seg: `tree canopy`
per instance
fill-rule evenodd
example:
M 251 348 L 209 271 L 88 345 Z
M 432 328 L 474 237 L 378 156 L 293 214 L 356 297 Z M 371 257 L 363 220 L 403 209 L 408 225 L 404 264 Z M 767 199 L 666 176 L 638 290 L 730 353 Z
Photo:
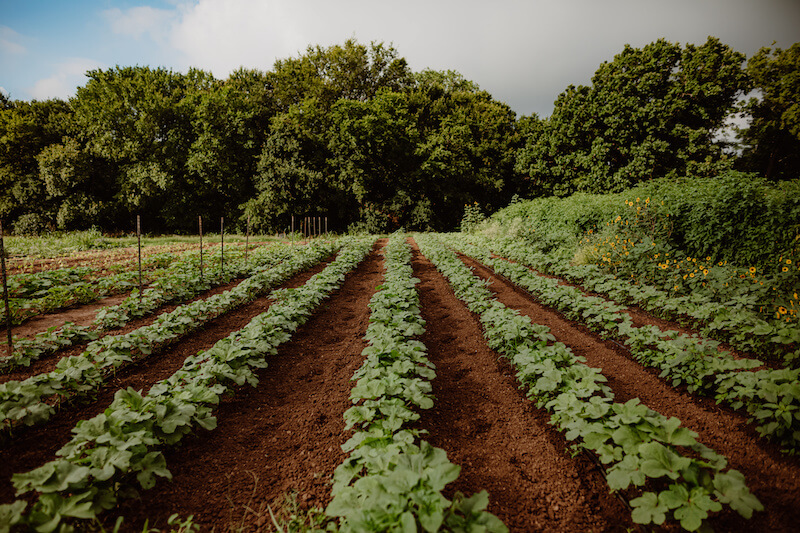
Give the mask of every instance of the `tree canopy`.
M 557 97 L 551 117 L 517 116 L 509 107 L 454 70 L 412 70 L 392 46 L 379 43 L 362 44 L 352 39 L 330 47 L 312 46 L 299 56 L 278 60 L 270 71 L 239 69 L 222 81 L 197 68 L 184 73 L 143 66 L 88 71 L 87 81 L 70 100 L 17 101 L 0 94 L 0 217 L 18 232 L 97 227 L 107 230 L 129 230 L 136 214 L 144 215 L 149 231 L 192 232 L 199 214 L 240 223 L 247 217 L 263 232 L 288 229 L 292 216 L 328 216 L 331 228 L 388 231 L 396 228 L 445 230 L 458 229 L 465 205 L 489 212 L 509 203 L 512 197 L 618 191 L 652 178 L 713 177 L 733 167 L 777 180 L 798 178 L 800 160 L 800 42 L 786 50 L 765 48 L 745 62 L 745 57 L 711 36 L 705 43 L 681 45 L 661 39 L 638 49 L 627 45 L 614 59 L 600 65 L 588 86 L 569 86 Z M 740 153 L 729 152 L 717 134 L 736 111 L 750 116 L 750 127 L 739 131 Z M 750 90 L 756 95 L 741 106 L 736 103 Z

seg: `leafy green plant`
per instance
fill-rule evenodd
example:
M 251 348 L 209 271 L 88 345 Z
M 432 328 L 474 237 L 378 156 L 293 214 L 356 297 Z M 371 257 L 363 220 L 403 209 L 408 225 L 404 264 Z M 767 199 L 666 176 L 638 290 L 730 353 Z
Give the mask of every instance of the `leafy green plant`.
M 526 317 L 500 303 L 454 254 L 431 236 L 417 238 L 422 251 L 448 279 L 457 294 L 467 295 L 464 300 L 471 311 L 479 314 L 489 345 L 508 358 L 517 370 L 517 376 L 531 399 L 551 413 L 551 419 L 577 447 L 592 451 L 606 467 L 608 484 L 613 491 L 642 487 L 642 495 L 632 500 L 634 522 L 644 524 L 662 524 L 667 518 L 678 521 L 683 528 L 692 531 L 699 530 L 710 513 L 719 511 L 725 503 L 747 518 L 764 506 L 749 492 L 740 473 L 726 469 L 727 459 L 695 440 L 698 434 L 680 426 L 680 421 L 675 418 L 668 419 L 633 399 L 623 404 L 617 403 L 600 370 L 588 366 L 565 345 L 555 342 L 547 327 L 534 324 Z M 462 285 L 474 285 L 475 292 L 464 291 Z

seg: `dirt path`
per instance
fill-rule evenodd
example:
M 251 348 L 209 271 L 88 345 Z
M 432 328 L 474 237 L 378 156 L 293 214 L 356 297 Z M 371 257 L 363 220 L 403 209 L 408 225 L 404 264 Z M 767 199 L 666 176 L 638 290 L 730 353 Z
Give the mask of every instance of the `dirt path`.
M 427 439 L 432 445 L 443 448 L 452 462 L 462 467 L 460 476 L 449 490 L 470 495 L 485 488 L 490 494 L 490 510 L 506 523 L 512 531 L 623 531 L 635 527 L 625 506 L 609 492 L 603 476 L 585 456 L 569 457 L 567 441 L 548 422 L 548 413 L 537 409 L 518 388 L 512 368 L 486 346 L 478 321 L 456 297 L 446 281 L 415 246 L 414 275 L 422 281 L 418 286 L 423 318 L 427 321 L 426 332 L 422 339 L 428 348 L 431 361 L 436 365 L 437 378 L 433 381 L 434 407 L 423 413 L 419 426 L 430 432 Z
M 717 404 L 711 399 L 698 397 L 671 386 L 658 378 L 657 371 L 644 368 L 632 359 L 628 351 L 610 341 L 604 341 L 584 326 L 566 319 L 558 312 L 542 305 L 528 293 L 474 260 L 461 258 L 481 278 L 491 280 L 490 288 L 502 303 L 530 317 L 533 322 L 548 326 L 557 339 L 571 348 L 575 354 L 585 357 L 590 366 L 600 368 L 614 391 L 618 402 L 638 397 L 644 404 L 668 417 L 675 416 L 687 427 L 699 433 L 698 440 L 727 457 L 731 467 L 743 473 L 751 490 L 765 506 L 766 512 L 756 514 L 751 520 L 744 520 L 737 513 L 730 511 L 723 512 L 712 522 L 716 531 L 796 531 L 800 520 L 800 460 L 780 454 L 777 447 L 761 439 L 747 422 L 745 416 Z
M 170 514 L 192 515 L 203 531 L 225 532 L 240 524 L 247 524 L 241 531 L 256 531 L 271 523 L 267 506 L 279 507 L 288 492 L 295 491 L 300 508 L 324 507 L 330 499 L 330 480 L 334 470 L 346 457 L 340 447 L 350 436 L 344 429 L 343 412 L 351 406 L 349 395 L 353 384 L 350 380 L 363 361 L 361 354 L 369 317 L 368 303 L 383 276 L 382 256 L 374 250 L 341 287 L 269 362 L 269 367 L 258 373 L 258 388 L 243 387 L 221 405 L 217 413 L 219 425 L 214 431 L 202 431 L 186 439 L 180 447 L 166 453 L 167 464 L 174 477 L 172 482 L 159 482 L 154 489 L 144 492 L 141 501 L 131 501 L 122 505 L 118 514 L 126 517 L 126 531 L 141 531 L 144 520 L 149 518 L 151 526 L 163 527 Z
M 125 368 L 107 382 L 105 387 L 83 404 L 70 406 L 57 412 L 50 420 L 41 426 L 18 429 L 13 438 L 0 444 L 0 453 L 4 459 L 0 463 L 0 503 L 8 503 L 14 499 L 13 488 L 10 481 L 11 475 L 16 472 L 24 472 L 37 467 L 52 459 L 56 451 L 69 441 L 72 429 L 78 421 L 90 418 L 101 412 L 113 399 L 114 393 L 121 388 L 133 387 L 138 390 L 148 390 L 151 385 L 172 375 L 183 363 L 187 357 L 212 346 L 219 340 L 244 326 L 255 316 L 266 311 L 272 302 L 267 295 L 245 306 L 215 319 L 199 331 L 162 354 L 149 357 L 132 366 Z M 325 267 L 325 262 L 294 276 L 280 287 L 294 288 L 304 284 L 306 280 Z

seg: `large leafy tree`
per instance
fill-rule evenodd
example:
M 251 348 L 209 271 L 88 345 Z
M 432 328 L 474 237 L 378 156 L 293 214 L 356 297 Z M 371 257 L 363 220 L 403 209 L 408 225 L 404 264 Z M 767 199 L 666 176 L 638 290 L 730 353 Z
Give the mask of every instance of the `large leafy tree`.
M 484 209 L 494 210 L 506 204 L 518 189 L 518 175 L 514 172 L 513 165 L 519 137 L 517 131 L 515 114 L 506 104 L 494 100 L 489 93 L 480 90 L 477 85 L 451 71 L 436 75 L 426 71 L 419 79 L 417 88 L 409 97 L 416 109 L 421 139 L 416 151 L 420 161 L 420 180 L 426 197 L 430 202 L 431 217 L 427 224 L 432 229 L 443 230 L 457 227 L 466 205 L 478 201 Z
M 246 203 L 246 213 L 252 216 L 261 230 L 284 230 L 291 225 L 291 216 L 328 216 L 331 229 L 343 230 L 353 217 L 355 210 L 351 197 L 340 188 L 328 161 L 330 154 L 328 145 L 332 122 L 329 113 L 316 98 L 309 98 L 291 106 L 286 112 L 280 113 L 272 119 L 270 129 L 257 163 L 257 172 L 255 178 L 256 195 Z
M 88 71 L 89 83 L 78 89 L 72 104 L 82 141 L 92 155 L 106 160 L 115 168 L 117 179 L 117 198 L 122 206 L 132 213 L 137 212 L 149 216 L 151 227 L 177 229 L 193 227 L 193 221 L 202 207 L 196 201 L 204 183 L 197 175 L 189 172 L 187 161 L 194 139 L 192 123 L 195 102 L 188 96 L 212 90 L 217 83 L 210 74 L 194 69 L 185 74 L 146 67 L 117 67 L 109 70 Z
M 39 165 L 37 157 L 47 146 L 60 142 L 69 129 L 71 111 L 67 103 L 61 100 L 52 100 L 27 102 L 18 100 L 7 102 L 6 107 L 0 111 L 0 217 L 7 222 L 15 220 L 24 215 L 29 215 L 38 219 L 38 226 L 54 226 L 58 204 L 49 198 L 46 184 L 39 174 Z
M 406 94 L 386 91 L 367 101 L 340 99 L 333 109 L 329 144 L 332 154 L 332 164 L 337 174 L 336 179 L 341 189 L 347 191 L 357 200 L 359 207 L 358 215 L 369 231 L 381 232 L 412 224 L 422 214 L 414 212 L 425 193 L 423 188 L 419 187 L 417 171 L 419 164 L 415 151 L 419 138 L 415 118 L 409 110 Z
M 739 132 L 745 148 L 739 165 L 743 169 L 760 173 L 769 180 L 782 180 L 800 177 L 800 43 L 796 43 L 786 50 L 763 48 L 748 61 L 746 69 L 759 96 L 750 99 L 744 109 L 751 117 L 750 127 Z
M 232 219 L 242 212 L 240 206 L 255 195 L 254 179 L 261 150 L 269 133 L 270 121 L 276 112 L 271 85 L 266 74 L 255 70 L 239 69 L 231 74 L 227 80 L 215 83 L 207 90 L 189 95 L 187 99 L 193 109 L 192 123 L 194 136 L 187 162 L 187 170 L 199 186 L 195 193 L 199 211 L 214 217 L 227 216 Z
M 308 47 L 306 53 L 297 58 L 290 58 L 276 61 L 269 77 L 279 109 L 284 110 L 309 98 L 315 98 L 322 107 L 330 109 L 339 99 L 365 101 L 375 96 L 380 89 L 401 90 L 412 84 L 412 75 L 405 59 L 398 57 L 395 49 L 382 43 L 372 43 L 368 46 L 359 43 L 354 39 L 349 39 L 342 45 Z
M 533 193 L 552 193 L 564 195 L 577 191 L 599 192 L 620 191 L 641 181 L 660 176 L 711 175 L 731 166 L 714 137 L 747 85 L 746 76 L 741 67 L 745 57 L 711 36 L 703 45 L 682 47 L 662 39 L 638 49 L 628 45 L 610 62 L 603 63 L 593 77 L 591 86 L 570 87 L 558 97 L 553 114 L 539 127 L 533 128 L 517 158 L 517 169 L 529 176 Z

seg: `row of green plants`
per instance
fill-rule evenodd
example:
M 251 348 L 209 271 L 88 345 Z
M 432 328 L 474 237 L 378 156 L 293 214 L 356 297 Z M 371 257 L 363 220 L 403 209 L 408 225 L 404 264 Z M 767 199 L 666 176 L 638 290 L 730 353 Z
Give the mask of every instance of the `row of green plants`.
M 373 246 L 373 239 L 352 239 L 343 243 L 337 258 L 300 288 L 275 290 L 271 293 L 275 301 L 266 312 L 255 317 L 243 328 L 220 340 L 211 348 L 189 357 L 181 368 L 168 378 L 155 384 L 146 395 L 130 388 L 117 391 L 114 400 L 104 412 L 91 419 L 79 422 L 73 430 L 74 438 L 57 452 L 58 458 L 29 472 L 14 475 L 12 479 L 18 495 L 33 493 L 39 498 L 31 506 L 24 499 L 0 507 L 0 529 L 12 526 L 38 531 L 57 531 L 64 533 L 84 528 L 87 520 L 96 520 L 99 513 L 113 509 L 120 498 L 131 498 L 154 486 L 158 478 L 171 478 L 163 452 L 165 448 L 178 444 L 182 438 L 197 428 L 212 430 L 218 424 L 213 412 L 224 394 L 233 394 L 238 386 L 258 384 L 257 370 L 267 367 L 266 357 L 277 353 L 277 347 L 288 340 L 299 326 L 305 323 L 314 311 L 344 280 L 346 274 L 358 265 Z
M 29 366 L 34 361 L 56 353 L 62 349 L 99 338 L 100 332 L 122 327 L 132 320 L 150 315 L 163 305 L 178 302 L 184 302 L 216 286 L 221 285 L 239 277 L 246 277 L 276 264 L 290 255 L 290 250 L 284 246 L 262 247 L 252 251 L 252 258 L 246 263 L 238 253 L 236 258 L 227 260 L 225 270 L 214 267 L 222 262 L 219 253 L 212 253 L 209 259 L 209 267 L 201 277 L 196 260 L 192 255 L 185 255 L 154 275 L 154 282 L 139 295 L 138 287 L 120 304 L 103 308 L 98 312 L 91 326 L 77 325 L 69 321 L 59 328 L 49 328 L 31 338 L 15 338 L 13 342 L 14 349 L 11 355 L 0 356 L 0 371 Z
M 580 284 L 587 290 L 606 295 L 617 302 L 636 305 L 661 318 L 677 321 L 695 329 L 703 335 L 725 342 L 737 349 L 774 358 L 782 357 L 787 365 L 796 364 L 800 358 L 800 326 L 795 323 L 788 323 L 779 316 L 766 316 L 754 309 L 755 304 L 751 295 L 743 294 L 738 297 L 721 301 L 712 299 L 700 293 L 680 295 L 646 283 L 632 283 L 629 278 L 617 276 L 606 272 L 595 264 L 574 264 L 556 256 L 533 250 L 512 238 L 490 239 L 476 235 L 472 240 L 482 246 L 492 245 L 492 249 L 504 256 L 532 267 L 543 273 L 560 276 L 571 282 Z
M 33 317 L 53 312 L 76 305 L 91 303 L 101 298 L 131 290 L 138 285 L 138 271 L 124 271 L 108 276 L 99 278 L 93 281 L 80 280 L 66 285 L 56 283 L 44 290 L 39 291 L 31 297 L 9 297 L 9 307 L 12 324 L 18 325 Z M 143 281 L 151 283 L 153 272 L 143 272 Z M 6 320 L 5 307 L 0 307 L 0 319 L 4 324 Z
M 337 246 L 323 242 L 316 242 L 306 247 L 299 247 L 289 259 L 252 276 L 231 289 L 208 298 L 180 306 L 171 312 L 160 315 L 153 323 L 125 334 L 107 336 L 92 342 L 81 354 L 60 359 L 53 371 L 35 375 L 22 381 L 12 380 L 0 385 L 0 428 L 7 431 L 21 424 L 32 425 L 48 421 L 60 404 L 90 393 L 100 387 L 108 377 L 127 364 L 165 349 L 215 318 L 249 302 L 264 294 L 296 273 L 317 263 L 332 253 Z
M 508 530 L 497 517 L 485 511 L 489 494 L 483 491 L 469 498 L 458 493 L 451 502 L 442 495 L 443 488 L 458 477 L 461 468 L 448 461 L 446 452 L 421 439 L 424 430 L 408 427 L 420 418 L 417 410 L 433 407 L 431 380 L 435 378 L 434 366 L 427 357 L 425 345 L 415 338 L 424 333 L 424 321 L 420 314 L 419 298 L 414 286 L 420 281 L 413 277 L 410 248 L 404 234 L 393 234 L 385 249 L 385 280 L 370 301 L 370 323 L 365 336 L 370 345 L 362 352 L 366 359 L 352 378 L 356 383 L 349 396 L 355 405 L 345 412 L 346 430 L 355 429 L 355 433 L 342 448 L 351 454 L 335 471 L 331 502 L 325 511 L 328 515 L 339 518 L 339 530 L 359 532 L 404 531 L 504 532 Z
M 673 520 L 689 532 L 708 528 L 707 519 L 726 505 L 747 518 L 764 508 L 746 486 L 743 475 L 735 470 L 726 469 L 727 459 L 698 442 L 696 433 L 683 427 L 677 417 L 668 418 L 633 399 L 625 403 L 615 402 L 613 394 L 600 370 L 590 367 L 562 343 L 557 342 L 546 326 L 535 324 L 527 317 L 499 302 L 487 287 L 456 255 L 433 236 L 421 236 L 417 239 L 421 250 L 447 278 L 456 294 L 481 321 L 488 344 L 508 359 L 517 371 L 517 377 L 530 399 L 551 413 L 551 422 L 564 432 L 575 448 L 591 451 L 605 467 L 608 486 L 613 491 L 642 492 L 630 501 L 634 523 L 660 525 Z
M 560 284 L 558 280 L 539 275 L 521 264 L 493 256 L 489 249 L 473 245 L 454 237 L 449 242 L 468 255 L 480 261 L 537 297 L 541 302 L 560 311 L 569 318 L 580 321 L 605 336 L 623 340 L 632 354 L 641 364 L 661 369 L 660 376 L 669 380 L 673 386 L 685 385 L 689 391 L 713 396 L 718 403 L 726 403 L 734 409 L 746 409 L 759 434 L 780 444 L 784 453 L 795 454 L 800 450 L 800 369 L 764 369 L 762 363 L 756 359 L 736 358 L 729 352 L 720 350 L 716 341 L 683 334 L 672 330 L 664 331 L 653 325 L 635 327 L 624 307 L 599 297 L 588 296 L 577 288 Z

